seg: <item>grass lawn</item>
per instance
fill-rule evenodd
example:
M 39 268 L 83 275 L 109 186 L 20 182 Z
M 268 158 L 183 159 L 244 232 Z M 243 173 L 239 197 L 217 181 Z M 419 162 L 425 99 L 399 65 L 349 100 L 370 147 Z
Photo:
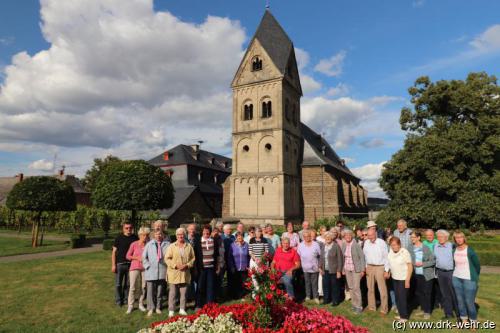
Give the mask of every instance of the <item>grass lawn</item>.
M 68 332 L 75 333 L 80 332 L 93 333 L 110 332 L 133 333 L 155 321 L 166 318 L 166 314 L 154 316 L 148 319 L 142 312 L 136 311 L 128 316 L 124 313 L 126 309 L 115 307 L 113 300 L 113 275 L 110 271 L 109 252 L 96 252 L 98 253 L 85 254 L 40 260 L 5 264 L 0 264 L 3 283 L 0 283 L 0 295 L 2 295 L 2 303 L 0 307 L 0 332 Z M 478 302 L 481 307 L 479 313 L 479 320 L 492 320 L 500 325 L 500 317 L 498 313 L 500 306 L 500 278 L 496 275 L 481 275 L 481 284 L 478 296 Z M 350 304 L 346 303 L 332 310 L 335 314 L 344 315 L 357 325 L 365 326 L 373 332 L 392 332 L 392 315 L 382 319 L 377 313 L 367 313 L 357 316 L 350 312 Z M 443 316 L 441 310 L 436 310 L 432 316 L 435 321 Z
M 22 238 L 0 237 L 0 257 L 4 256 L 8 256 L 22 254 L 28 254 L 44 252 L 48 252 L 62 250 L 66 249 L 70 246 L 68 242 L 60 241 L 44 240 L 44 245 L 36 248 L 31 248 L 31 239 Z

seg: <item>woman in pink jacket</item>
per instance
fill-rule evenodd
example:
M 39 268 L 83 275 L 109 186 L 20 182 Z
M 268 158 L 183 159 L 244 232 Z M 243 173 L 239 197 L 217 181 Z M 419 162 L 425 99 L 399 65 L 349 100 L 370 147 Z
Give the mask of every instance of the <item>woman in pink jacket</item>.
M 127 260 L 131 261 L 129 272 L 129 279 L 130 283 L 128 299 L 128 308 L 126 313 L 129 314 L 132 312 L 138 291 L 140 290 L 139 305 L 139 309 L 145 313 L 146 309 L 143 304 L 144 299 L 146 295 L 146 280 L 144 276 L 144 268 L 142 264 L 142 255 L 145 245 L 149 240 L 150 229 L 146 227 L 141 227 L 138 233 L 139 239 L 131 244 L 126 255 Z M 138 289 L 137 286 L 141 286 Z

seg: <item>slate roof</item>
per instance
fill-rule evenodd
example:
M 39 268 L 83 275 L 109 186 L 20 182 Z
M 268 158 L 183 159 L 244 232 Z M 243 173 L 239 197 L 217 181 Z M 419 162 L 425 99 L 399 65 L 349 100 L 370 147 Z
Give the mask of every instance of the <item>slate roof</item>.
M 306 125 L 301 122 L 301 130 L 304 141 L 304 148 L 302 165 L 307 166 L 327 165 L 334 168 L 359 180 L 349 169 L 325 139 Z M 325 154 L 322 153 L 323 149 L 325 150 Z
M 162 210 L 161 213 L 162 217 L 169 218 L 174 214 L 191 195 L 196 189 L 195 185 L 189 187 L 185 187 L 175 188 L 174 199 L 173 205 L 170 208 Z
M 197 154 L 191 146 L 181 144 L 172 148 L 148 161 L 148 163 L 156 166 L 167 167 L 170 165 L 181 165 L 185 164 L 216 170 L 222 172 L 231 173 L 231 159 L 224 156 L 199 149 Z M 168 160 L 164 160 L 164 155 L 167 151 L 169 155 Z M 227 161 L 227 168 L 223 165 Z M 195 158 L 198 153 L 198 159 Z

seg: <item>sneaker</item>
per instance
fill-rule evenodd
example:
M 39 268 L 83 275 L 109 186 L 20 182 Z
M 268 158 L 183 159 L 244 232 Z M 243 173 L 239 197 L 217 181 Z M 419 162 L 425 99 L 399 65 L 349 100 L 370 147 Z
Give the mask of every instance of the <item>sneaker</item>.
M 162 312 L 158 307 L 156 310 L 157 315 L 158 314 L 162 314 Z
M 424 316 L 424 312 L 420 310 L 416 312 L 415 315 L 418 316 Z
M 153 313 L 153 310 L 149 310 L 147 314 L 148 317 L 151 317 Z
M 168 316 L 170 318 L 171 318 L 175 315 L 174 312 L 175 311 L 169 311 Z
M 400 320 L 401 319 L 400 316 L 395 316 L 394 319 L 396 320 Z
M 348 301 L 351 299 L 351 296 L 349 291 L 346 291 L 345 294 L 345 300 Z
M 320 303 L 320 302 L 319 298 L 316 298 L 314 299 L 315 303 L 319 305 Z
M 311 298 L 307 297 L 305 299 L 306 302 L 311 300 Z
M 131 313 L 133 310 L 133 306 L 128 306 L 128 308 L 126 312 L 126 314 L 131 314 Z
M 179 315 L 186 316 L 187 314 L 185 310 L 184 309 L 180 309 L 179 314 Z
M 138 307 L 140 311 L 145 312 L 147 311 L 143 304 L 139 304 L 139 307 Z
M 361 314 L 362 313 L 362 309 L 360 308 L 353 308 L 353 312 L 356 314 Z
M 431 315 L 427 313 L 425 313 L 424 312 L 423 319 L 428 320 L 431 318 Z

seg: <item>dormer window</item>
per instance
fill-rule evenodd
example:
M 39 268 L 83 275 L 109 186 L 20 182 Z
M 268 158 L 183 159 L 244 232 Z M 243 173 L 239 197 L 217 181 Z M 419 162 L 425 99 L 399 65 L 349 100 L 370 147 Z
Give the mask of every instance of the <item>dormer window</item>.
M 262 60 L 257 56 L 258 57 L 254 57 L 252 61 L 252 71 L 257 71 L 262 70 Z
M 253 118 L 253 104 L 246 104 L 244 107 L 244 120 L 252 120 Z
M 201 183 L 203 180 L 203 173 L 204 172 L 200 171 L 198 173 L 198 181 Z
M 228 161 L 224 161 L 224 168 L 228 168 L 229 166 L 229 165 Z
M 272 105 L 271 101 L 266 101 L 262 103 L 262 118 L 270 118 L 272 115 Z
M 216 174 L 214 176 L 214 183 L 217 184 L 218 184 L 218 180 L 219 176 L 220 175 Z

